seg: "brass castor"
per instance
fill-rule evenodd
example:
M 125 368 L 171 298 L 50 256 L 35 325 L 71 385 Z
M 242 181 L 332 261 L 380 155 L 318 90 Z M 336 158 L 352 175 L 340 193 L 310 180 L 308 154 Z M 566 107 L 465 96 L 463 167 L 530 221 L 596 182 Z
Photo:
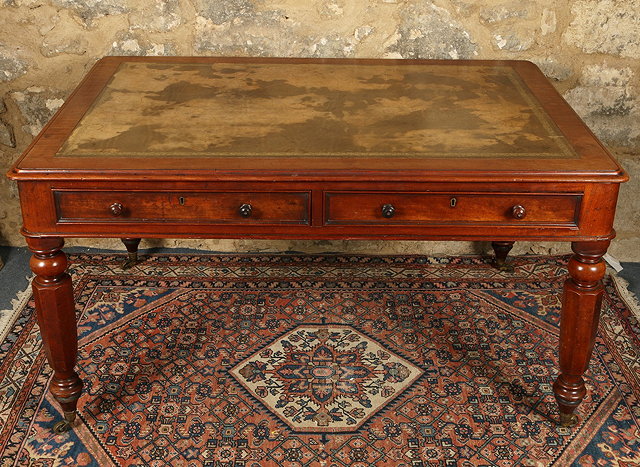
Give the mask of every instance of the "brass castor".
M 136 252 L 129 252 L 128 255 L 128 259 L 124 262 L 123 263 L 121 267 L 122 270 L 127 270 L 131 268 L 141 262 L 142 262 L 142 260 L 138 258 L 138 253 Z
M 138 249 L 141 239 L 139 238 L 122 238 L 121 240 L 125 246 L 127 250 L 128 254 L 128 258 L 122 265 L 121 267 L 124 271 L 131 268 L 140 262 L 141 262 L 138 257 Z
M 569 428 L 574 426 L 578 423 L 579 419 L 578 419 L 577 415 L 570 413 L 560 413 L 560 426 Z
M 505 272 L 510 273 L 514 272 L 514 267 L 511 263 L 507 263 L 503 261 L 504 262 L 500 263 L 496 260 L 495 262 L 494 260 L 493 266 L 498 270 L 502 272 Z
M 493 266 L 498 270 L 502 272 L 506 272 L 510 273 L 514 271 L 514 268 L 511 262 L 507 262 L 507 258 L 508 254 L 511 250 L 513 248 L 514 242 L 505 242 L 501 241 L 499 242 L 492 242 L 491 244 L 495 254 L 494 258 L 492 262 Z
M 64 419 L 58 422 L 54 425 L 53 430 L 56 434 L 60 434 L 65 433 L 71 430 L 73 423 L 76 417 L 76 412 L 64 412 Z

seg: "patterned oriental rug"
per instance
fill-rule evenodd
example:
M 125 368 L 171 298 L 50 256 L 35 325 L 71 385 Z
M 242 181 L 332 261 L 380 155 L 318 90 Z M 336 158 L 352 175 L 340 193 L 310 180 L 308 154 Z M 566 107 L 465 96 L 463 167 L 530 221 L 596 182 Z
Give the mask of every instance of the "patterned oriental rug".
M 78 368 L 86 387 L 73 431 L 56 436 L 51 427 L 62 415 L 45 390 L 51 374 L 43 352 L 30 296 L 25 294 L 13 324 L 0 345 L 0 465 L 149 466 L 383 466 L 640 465 L 640 326 L 615 281 L 608 276 L 601 324 L 587 381 L 588 395 L 579 410 L 580 424 L 573 429 L 559 428 L 551 384 L 556 377 L 559 299 L 568 257 L 516 257 L 514 272 L 499 272 L 481 257 L 430 258 L 418 256 L 276 255 L 157 255 L 124 273 L 120 268 L 123 255 L 70 255 L 76 291 L 80 339 Z

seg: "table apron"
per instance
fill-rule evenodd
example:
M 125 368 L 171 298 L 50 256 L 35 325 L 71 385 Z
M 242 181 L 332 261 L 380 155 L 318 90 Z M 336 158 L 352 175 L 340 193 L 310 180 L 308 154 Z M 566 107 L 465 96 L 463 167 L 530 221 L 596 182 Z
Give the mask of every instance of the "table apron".
M 195 183 L 124 182 L 100 183 L 68 181 L 20 181 L 19 188 L 24 221 L 23 234 L 30 237 L 122 237 L 201 238 L 450 240 L 557 240 L 580 241 L 614 238 L 613 222 L 619 183 L 382 183 L 300 182 L 283 183 L 227 182 Z

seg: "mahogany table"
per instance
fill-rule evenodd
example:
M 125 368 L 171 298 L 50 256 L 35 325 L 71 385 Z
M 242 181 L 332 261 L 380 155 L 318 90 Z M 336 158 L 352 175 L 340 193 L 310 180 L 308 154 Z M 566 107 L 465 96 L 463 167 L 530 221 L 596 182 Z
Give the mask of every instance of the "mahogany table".
M 563 425 L 576 423 L 575 410 L 586 394 L 583 378 L 593 347 L 602 298 L 603 256 L 614 234 L 612 227 L 619 185 L 627 175 L 533 64 L 523 61 L 320 60 L 290 59 L 107 57 L 99 61 L 7 175 L 18 182 L 24 223 L 22 231 L 33 254 L 31 265 L 38 320 L 48 361 L 54 372 L 49 389 L 63 409 L 65 420 L 57 425 L 57 431 L 69 430 L 83 386 L 76 370 L 77 334 L 72 285 L 62 247 L 64 237 L 122 237 L 133 258 L 140 237 L 434 240 L 492 240 L 500 267 L 515 240 L 572 241 L 573 255 L 564 289 L 560 330 L 560 373 L 553 387 Z

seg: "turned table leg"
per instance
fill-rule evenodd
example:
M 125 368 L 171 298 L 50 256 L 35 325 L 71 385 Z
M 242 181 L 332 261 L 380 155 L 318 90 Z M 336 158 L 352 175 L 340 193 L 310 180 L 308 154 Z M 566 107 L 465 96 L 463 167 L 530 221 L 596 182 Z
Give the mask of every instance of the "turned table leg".
M 504 271 L 513 271 L 513 267 L 505 262 L 508 254 L 513 247 L 514 243 L 513 241 L 501 241 L 499 242 L 492 242 L 491 244 L 495 254 L 494 266 L 499 270 Z
M 121 240 L 125 246 L 127 250 L 128 254 L 128 258 L 121 266 L 124 271 L 134 266 L 139 262 L 138 255 L 138 247 L 141 240 L 140 238 L 122 238 Z
M 610 241 L 595 241 L 591 242 L 573 242 L 572 247 L 574 254 L 568 263 L 569 278 L 565 281 L 561 312 L 559 356 L 560 362 L 560 374 L 553 386 L 554 394 L 559 406 L 561 425 L 571 426 L 577 423 L 578 419 L 574 412 L 583 399 L 586 393 L 585 383 L 582 377 L 588 366 L 595 340 L 604 288 L 601 280 L 604 276 L 606 267 L 602 258 L 608 247 Z
M 77 402 L 81 394 L 83 383 L 74 369 L 77 356 L 77 328 L 73 293 L 71 277 L 66 273 L 67 265 L 67 257 L 61 249 L 64 243 L 62 238 L 27 238 L 27 243 L 33 254 L 30 263 L 31 269 L 36 275 L 32 283 L 38 322 L 47 359 L 54 372 L 49 389 L 64 411 L 64 420 L 54 425 L 54 431 L 61 433 L 69 430 L 76 416 Z

